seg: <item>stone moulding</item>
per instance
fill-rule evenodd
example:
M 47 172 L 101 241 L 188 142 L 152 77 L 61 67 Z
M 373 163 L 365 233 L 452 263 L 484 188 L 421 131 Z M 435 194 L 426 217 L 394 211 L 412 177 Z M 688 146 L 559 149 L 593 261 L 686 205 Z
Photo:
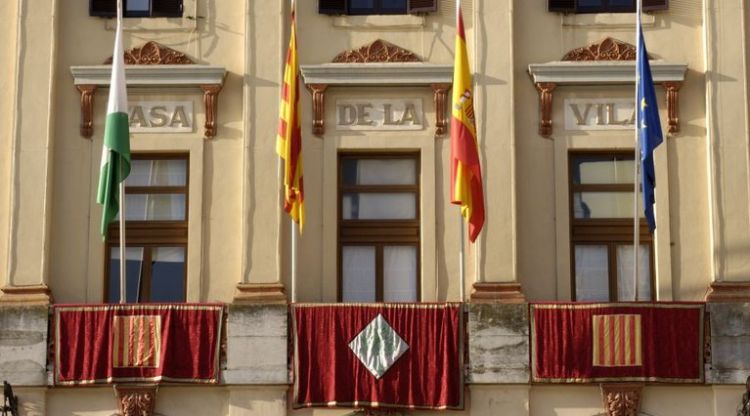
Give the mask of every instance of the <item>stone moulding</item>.
M 601 60 L 597 61 L 582 59 L 578 61 L 558 61 L 529 65 L 528 71 L 539 94 L 540 119 L 539 124 L 539 133 L 542 137 L 550 138 L 553 132 L 552 117 L 553 90 L 558 87 L 565 86 L 611 86 L 632 85 L 635 81 L 635 60 Z M 674 134 L 679 133 L 680 129 L 679 118 L 679 91 L 684 81 L 687 68 L 687 64 L 676 64 L 659 61 L 650 62 L 654 83 L 662 85 L 665 91 L 667 107 L 668 125 L 668 132 Z
M 180 52 L 160 44 L 154 41 L 149 41 L 142 46 L 129 49 L 124 52 L 124 60 L 126 65 L 189 65 L 194 63 L 188 56 Z M 111 65 L 114 58 L 110 57 L 103 63 Z
M 313 133 L 321 138 L 325 132 L 325 93 L 329 87 L 382 87 L 423 86 L 432 88 L 436 112 L 435 131 L 435 136 L 441 136 L 447 133 L 449 120 L 446 115 L 449 104 L 448 92 L 452 85 L 453 65 L 441 65 L 406 62 L 404 63 L 332 63 L 317 65 L 301 65 L 300 70 L 306 86 L 312 95 L 313 114 L 312 127 Z
M 410 51 L 390 43 L 381 39 L 378 39 L 373 42 L 362 47 L 344 51 L 338 54 L 332 61 L 334 63 L 383 63 L 388 62 L 392 63 L 415 62 L 420 62 L 422 61 L 417 55 Z
M 206 65 L 166 64 L 140 65 L 125 66 L 127 87 L 154 88 L 190 88 L 200 90 L 203 94 L 203 99 L 205 110 L 204 136 L 209 139 L 216 136 L 216 121 L 218 117 L 218 95 L 223 86 L 226 71 L 224 67 Z M 94 97 L 99 87 L 109 87 L 111 72 L 111 65 L 96 65 L 92 66 L 72 66 L 70 69 L 74 79 L 74 85 L 80 94 L 81 110 L 81 118 L 80 135 L 86 138 L 91 138 L 94 132 L 93 119 Z

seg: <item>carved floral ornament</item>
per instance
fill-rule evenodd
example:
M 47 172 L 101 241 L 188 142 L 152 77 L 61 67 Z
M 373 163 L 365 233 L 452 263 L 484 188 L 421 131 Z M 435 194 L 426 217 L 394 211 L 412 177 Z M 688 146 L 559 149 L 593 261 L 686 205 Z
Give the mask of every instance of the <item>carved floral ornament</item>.
M 562 61 L 627 61 L 636 59 L 636 51 L 635 46 L 613 38 L 608 37 L 599 42 L 591 44 L 585 47 L 577 48 L 570 51 L 563 57 Z
M 124 63 L 127 65 L 184 65 L 195 64 L 192 60 L 183 53 L 182 53 L 153 41 L 150 41 L 140 47 L 136 47 L 129 49 L 124 52 Z M 106 64 L 112 64 L 112 56 L 103 63 Z
M 117 398 L 119 416 L 153 416 L 156 398 L 157 385 L 133 386 L 115 385 L 114 387 Z
M 601 392 L 606 416 L 638 416 L 639 412 L 643 385 L 635 383 L 624 383 L 620 384 L 601 384 Z
M 332 61 L 332 63 L 385 63 L 408 62 L 423 62 L 417 55 L 410 51 L 390 43 L 381 39 L 378 39 L 371 43 L 358 48 L 344 51 L 338 54 Z

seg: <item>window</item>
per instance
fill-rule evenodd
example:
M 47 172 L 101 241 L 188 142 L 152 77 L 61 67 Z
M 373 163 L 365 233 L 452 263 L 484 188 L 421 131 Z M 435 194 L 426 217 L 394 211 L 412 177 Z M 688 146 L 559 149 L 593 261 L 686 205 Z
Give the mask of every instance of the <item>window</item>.
M 183 0 L 123 0 L 123 13 L 124 17 L 182 17 L 183 11 Z M 90 0 L 89 7 L 89 16 L 112 17 L 116 17 L 116 9 L 117 0 Z
M 186 284 L 187 225 L 188 215 L 188 155 L 176 154 L 133 154 L 130 174 L 125 183 L 126 257 L 126 301 L 131 302 L 185 302 Z M 120 261 L 119 240 L 119 218 L 110 224 L 106 247 L 107 283 L 106 287 L 107 301 L 118 302 L 120 297 L 119 274 Z
M 437 0 L 318 0 L 318 9 L 320 14 L 341 15 L 362 15 L 385 14 L 397 14 L 418 13 L 433 12 L 437 10 Z
M 569 13 L 602 13 L 606 12 L 613 13 L 634 13 L 636 10 L 636 0 L 548 0 L 548 10 Z M 642 7 L 644 11 L 665 10 L 668 8 L 668 0 L 642 0 Z
M 339 300 L 346 302 L 411 302 L 420 300 L 418 275 L 420 270 L 419 249 L 420 244 L 419 181 L 418 154 L 356 154 L 340 155 L 339 162 L 338 198 L 339 218 L 338 254 L 339 262 Z
M 633 190 L 634 160 L 632 152 L 612 153 L 570 153 L 570 192 L 572 292 L 576 301 L 632 301 L 635 294 L 633 280 Z M 653 240 L 643 215 L 641 197 L 639 241 L 639 263 L 638 300 L 652 300 L 654 296 Z

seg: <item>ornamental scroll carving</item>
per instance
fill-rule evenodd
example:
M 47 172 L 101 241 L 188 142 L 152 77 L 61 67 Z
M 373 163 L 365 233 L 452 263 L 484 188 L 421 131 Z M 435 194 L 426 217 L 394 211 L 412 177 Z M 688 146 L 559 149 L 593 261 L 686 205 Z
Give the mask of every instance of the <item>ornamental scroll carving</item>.
M 604 384 L 601 386 L 602 396 L 606 413 L 607 416 L 638 416 L 640 405 L 643 384 Z
M 126 65 L 182 65 L 195 64 L 192 60 L 183 53 L 182 53 L 153 41 L 150 41 L 142 46 L 129 49 L 124 52 L 124 60 Z M 112 64 L 112 56 L 103 63 L 106 64 Z
M 378 39 L 373 42 L 356 49 L 347 50 L 338 54 L 332 61 L 334 63 L 390 63 L 419 62 L 423 61 L 417 55 L 410 51 L 390 43 L 381 39 Z
M 157 386 L 125 386 L 115 385 L 115 388 L 120 416 L 152 416 L 154 413 Z
M 591 44 L 587 46 L 574 49 L 568 52 L 562 59 L 564 61 L 628 61 L 636 59 L 636 51 L 635 46 L 613 38 L 608 37 L 599 42 Z

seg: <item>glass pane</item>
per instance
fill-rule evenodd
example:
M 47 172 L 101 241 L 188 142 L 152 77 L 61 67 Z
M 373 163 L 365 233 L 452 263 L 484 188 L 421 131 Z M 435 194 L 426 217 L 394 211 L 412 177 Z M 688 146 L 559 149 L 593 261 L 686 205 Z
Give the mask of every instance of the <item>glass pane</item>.
M 574 218 L 578 219 L 593 218 L 633 218 L 633 192 L 583 192 L 573 194 L 573 204 Z M 639 208 L 638 210 L 640 218 L 644 216 L 642 198 L 639 197 Z
M 611 7 L 624 8 L 633 8 L 634 6 L 634 1 L 632 0 L 609 0 L 609 4 Z
M 608 257 L 607 246 L 599 245 L 575 245 L 575 263 L 576 301 L 609 301 L 609 288 Z
M 127 8 L 128 11 L 149 11 L 149 6 L 150 0 L 126 0 Z
M 385 11 L 406 11 L 406 0 L 380 0 L 381 9 Z
M 346 185 L 415 185 L 417 180 L 416 173 L 416 161 L 413 159 L 345 159 L 343 162 L 343 183 Z
M 619 245 L 617 248 L 617 267 L 618 289 L 618 300 L 623 301 L 629 301 L 634 299 L 633 271 L 634 257 L 632 245 Z M 641 244 L 639 247 L 639 253 L 638 296 L 638 300 L 646 301 L 651 299 L 650 253 L 649 246 Z
M 603 0 L 578 0 L 578 5 L 582 7 L 601 7 L 603 2 Z
M 347 220 L 365 220 L 372 219 L 397 220 L 416 219 L 416 195 L 412 193 L 348 193 L 343 195 L 342 206 L 342 210 L 343 218 Z
M 634 162 L 632 158 L 626 159 L 621 156 L 611 156 L 604 155 L 600 156 L 581 156 L 575 159 L 572 173 L 574 184 L 632 184 L 634 179 Z
M 376 298 L 375 247 L 369 246 L 344 246 L 342 249 L 342 301 L 347 302 L 374 302 Z
M 128 221 L 138 220 L 143 221 L 165 221 L 172 220 L 181 221 L 186 219 L 186 195 L 182 194 L 126 194 L 125 219 Z
M 383 251 L 384 289 L 384 302 L 413 302 L 417 301 L 417 248 L 414 246 L 386 246 Z
M 350 11 L 361 11 L 374 8 L 375 0 L 349 0 L 349 7 Z
M 132 160 L 131 167 L 131 172 L 125 182 L 126 186 L 185 186 L 187 182 L 187 160 L 182 159 L 168 160 L 142 160 Z
M 185 302 L 185 247 L 158 247 L 152 249 L 152 270 L 150 302 Z
M 126 247 L 126 302 L 139 302 L 138 295 L 141 281 L 143 266 L 143 257 L 144 247 Z M 110 256 L 108 301 L 112 303 L 117 303 L 120 299 L 120 257 L 119 246 L 111 247 Z

